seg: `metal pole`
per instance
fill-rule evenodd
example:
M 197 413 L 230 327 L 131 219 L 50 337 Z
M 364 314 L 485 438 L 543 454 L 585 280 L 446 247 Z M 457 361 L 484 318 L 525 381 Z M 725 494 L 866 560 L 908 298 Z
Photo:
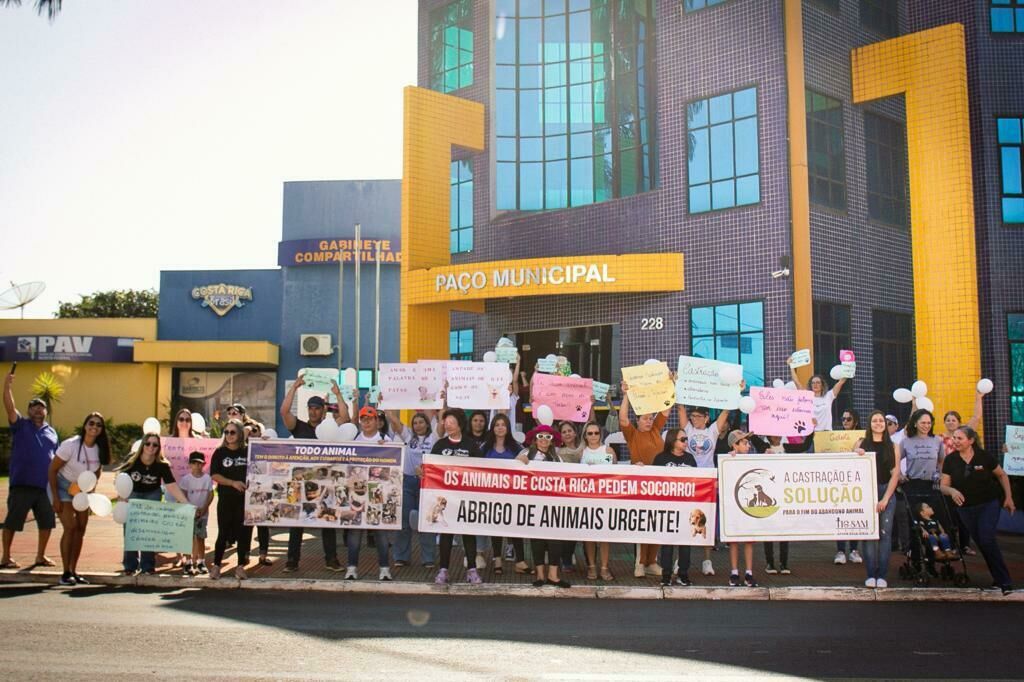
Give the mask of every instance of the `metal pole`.
M 361 368 L 361 314 L 360 310 L 361 296 L 361 224 L 356 223 L 354 228 L 355 250 L 354 288 L 355 300 L 354 308 L 355 320 L 355 367 L 357 374 L 356 384 L 358 393 L 359 375 Z
M 342 346 L 343 332 L 343 295 L 344 267 L 343 250 L 339 250 L 339 270 L 338 293 L 338 317 L 337 360 L 340 378 L 340 373 L 343 368 Z
M 379 384 L 379 361 L 380 339 L 380 301 L 381 279 L 381 251 L 380 242 L 378 241 L 375 248 L 375 347 L 374 358 L 375 374 L 374 384 Z

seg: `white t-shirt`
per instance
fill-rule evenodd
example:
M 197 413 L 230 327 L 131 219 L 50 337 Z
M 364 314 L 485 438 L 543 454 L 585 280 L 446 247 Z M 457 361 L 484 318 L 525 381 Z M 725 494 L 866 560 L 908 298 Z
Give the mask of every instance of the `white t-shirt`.
M 190 473 L 186 473 L 178 482 L 180 488 L 187 498 L 189 503 L 199 508 L 205 505 L 213 486 L 211 475 L 204 473 L 199 478 L 195 477 Z
M 717 422 L 713 422 L 704 429 L 696 429 L 692 424 L 688 423 L 684 426 L 684 431 L 687 437 L 687 451 L 693 455 L 698 467 L 703 468 L 714 467 L 714 457 L 717 441 L 720 434 Z
M 96 471 L 100 469 L 99 452 L 98 446 L 86 446 L 81 443 L 81 436 L 75 436 L 62 442 L 56 450 L 56 456 L 65 462 L 59 473 L 64 479 L 72 483 L 77 482 L 79 475 L 85 471 Z
M 816 420 L 815 431 L 833 431 L 832 406 L 835 399 L 835 394 L 832 389 L 828 389 L 822 396 L 813 396 L 814 416 Z
M 593 465 L 606 464 L 614 464 L 614 457 L 612 453 L 608 452 L 608 447 L 602 444 L 593 449 L 586 447 L 583 449 L 579 460 L 581 464 Z
M 377 431 L 373 436 L 367 437 L 361 430 L 354 440 L 358 442 L 370 442 L 377 443 L 380 441 L 391 442 L 392 438 Z
M 429 454 L 437 438 L 434 427 L 426 436 L 416 436 L 407 425 L 400 436 L 403 441 L 407 444 L 403 461 L 403 473 L 407 475 L 415 475 L 417 469 L 422 463 L 422 458 L 424 454 Z

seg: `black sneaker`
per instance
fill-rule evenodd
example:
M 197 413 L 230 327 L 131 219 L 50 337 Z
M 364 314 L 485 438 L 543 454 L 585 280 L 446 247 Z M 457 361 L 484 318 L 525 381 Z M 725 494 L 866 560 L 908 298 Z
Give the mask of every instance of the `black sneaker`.
M 59 580 L 59 585 L 66 586 L 72 586 L 77 585 L 73 575 L 69 571 L 62 574 Z
M 326 568 L 331 571 L 336 572 L 340 572 L 346 569 L 342 566 L 337 558 L 334 558 L 326 561 Z
M 786 564 L 782 564 L 780 568 L 780 574 L 785 575 L 791 575 L 791 571 Z
M 287 561 L 283 569 L 283 573 L 292 573 L 298 570 L 298 562 Z
M 744 582 L 745 586 L 750 587 L 757 587 L 758 585 L 754 578 L 753 574 L 750 572 L 746 572 L 744 578 Z
M 769 563 L 766 565 L 765 572 L 767 574 L 777 574 L 778 572 L 773 563 Z
M 680 587 L 684 587 L 691 586 L 692 583 L 686 574 L 682 574 L 672 580 L 672 586 Z
M 671 586 L 672 582 L 671 578 L 665 579 L 667 578 L 662 578 L 660 583 L 662 587 L 667 587 Z
M 1014 590 L 1013 586 L 1009 584 L 1001 586 L 1002 593 L 1004 596 L 1009 594 L 1013 592 Z
M 74 572 L 72 575 L 76 583 L 80 585 L 87 585 L 91 582 L 84 577 Z
M 740 586 L 741 582 L 740 577 L 738 573 L 731 573 L 729 579 L 729 585 L 733 587 Z

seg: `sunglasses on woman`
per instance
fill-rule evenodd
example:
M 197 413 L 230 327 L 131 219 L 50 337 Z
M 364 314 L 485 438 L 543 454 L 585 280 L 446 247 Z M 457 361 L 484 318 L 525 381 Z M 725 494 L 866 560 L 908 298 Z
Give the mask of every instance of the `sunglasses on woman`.
M 93 420 L 86 422 L 86 426 L 89 427 L 103 428 L 104 426 L 103 422 L 99 421 L 91 421 Z
M 144 447 L 159 447 L 161 442 L 157 441 L 150 441 L 145 443 L 144 442 Z
M 601 432 L 597 431 L 589 431 L 584 435 L 589 436 L 599 436 Z
M 239 431 L 232 429 L 230 430 L 225 430 L 223 433 L 226 435 L 238 435 Z
M 192 421 L 191 417 L 181 416 L 179 416 L 177 420 L 179 423 L 186 422 L 190 422 Z
M 539 434 L 535 437 L 539 440 L 552 440 L 553 438 L 552 434 L 543 433 Z

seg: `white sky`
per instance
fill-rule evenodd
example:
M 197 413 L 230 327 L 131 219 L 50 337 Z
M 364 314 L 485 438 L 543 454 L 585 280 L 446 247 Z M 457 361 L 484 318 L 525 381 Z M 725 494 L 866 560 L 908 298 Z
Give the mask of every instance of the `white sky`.
M 24 0 L 22 8 L 0 9 L 0 292 L 12 281 L 44 280 L 48 290 L 26 309 L 26 317 L 51 317 L 59 301 L 78 301 L 78 295 L 106 289 L 158 287 L 160 269 L 274 268 L 282 214 L 283 181 L 396 178 L 401 176 L 401 91 L 416 80 L 416 0 L 280 0 L 70 1 L 53 24 L 36 14 L 32 0 Z M 17 311 L 0 312 L 0 317 L 17 317 Z

